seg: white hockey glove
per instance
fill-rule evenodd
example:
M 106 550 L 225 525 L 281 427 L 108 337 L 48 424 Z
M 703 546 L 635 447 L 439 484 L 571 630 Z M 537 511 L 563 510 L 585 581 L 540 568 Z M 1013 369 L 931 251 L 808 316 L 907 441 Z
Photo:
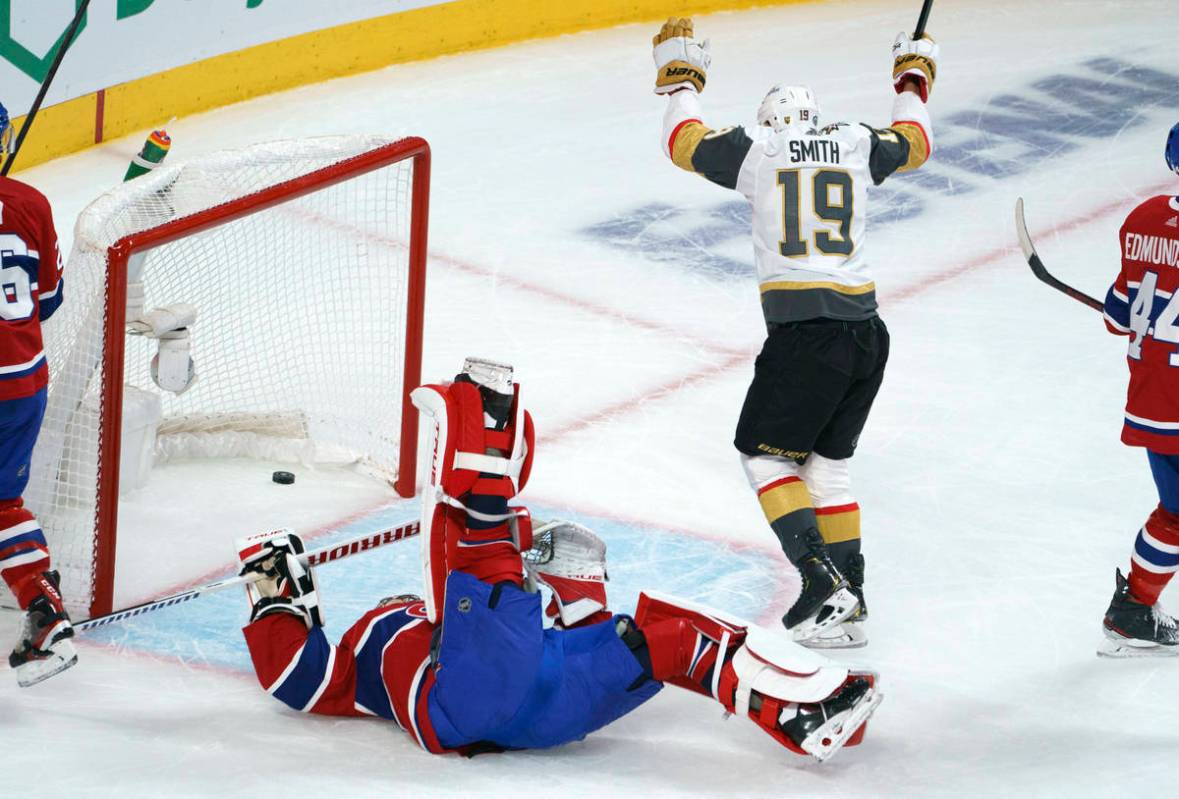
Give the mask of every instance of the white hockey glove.
M 319 605 L 317 580 L 312 569 L 303 565 L 297 557 L 305 551 L 301 538 L 287 527 L 282 529 L 238 540 L 237 546 L 242 576 L 257 572 L 262 578 L 246 586 L 247 594 L 252 606 L 251 623 L 272 612 L 286 612 L 300 617 L 309 628 L 324 625 Z
M 693 21 L 689 18 L 678 18 L 671 17 L 653 38 L 653 55 L 657 70 L 655 94 L 666 94 L 686 88 L 702 92 L 706 82 L 706 73 L 712 61 L 708 41 L 698 42 L 693 37 Z
M 894 87 L 898 94 L 903 91 L 906 81 L 913 78 L 919 85 L 918 91 L 923 102 L 927 101 L 936 77 L 936 60 L 939 54 L 939 46 L 927 33 L 917 40 L 912 39 L 908 33 L 901 31 L 897 36 L 892 48 L 894 62 L 893 71 L 893 79 Z
M 553 592 L 557 613 L 563 626 L 569 627 L 606 608 L 606 544 L 594 533 L 582 525 L 566 521 L 554 521 L 541 524 L 533 529 L 533 547 L 522 555 L 529 578 L 533 583 L 547 585 Z

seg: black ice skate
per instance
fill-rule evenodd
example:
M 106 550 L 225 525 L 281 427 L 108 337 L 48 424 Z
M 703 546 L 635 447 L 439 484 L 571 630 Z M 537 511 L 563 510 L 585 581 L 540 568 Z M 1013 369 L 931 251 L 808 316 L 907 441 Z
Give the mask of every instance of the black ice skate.
M 823 541 L 817 530 L 811 529 L 807 533 L 808 554 L 798 566 L 802 582 L 802 588 L 799 597 L 783 618 L 783 622 L 795 641 L 801 643 L 809 641 L 824 631 L 840 623 L 858 611 L 859 605 L 847 582 L 834 567 Z
M 863 677 L 849 680 L 834 696 L 818 704 L 805 704 L 796 706 L 796 715 L 788 719 L 779 718 L 779 727 L 792 741 L 809 754 L 821 761 L 827 760 L 838 751 L 857 730 L 863 725 L 884 697 Z
M 1179 655 L 1179 623 L 1163 611 L 1160 604 L 1149 606 L 1137 601 L 1130 595 L 1128 582 L 1119 569 L 1116 574 L 1116 589 L 1103 621 L 1106 639 L 1098 649 L 1098 656 L 1119 658 Z
M 58 592 L 59 576 L 56 571 L 49 571 L 37 578 L 43 583 L 43 592 L 32 601 L 26 610 L 19 641 L 9 657 L 9 665 L 16 670 L 18 683 L 22 687 L 28 687 L 47 679 L 75 665 L 77 661 L 77 655 L 73 645 L 69 640 L 75 634 Z
M 862 554 L 857 553 L 848 557 L 844 564 L 843 573 L 848 583 L 848 588 L 858 601 L 860 607 L 844 621 L 829 628 L 812 638 L 801 643 L 810 648 L 817 649 L 848 649 L 865 647 L 867 643 L 865 624 L 868 613 L 863 591 L 865 568 L 865 562 Z

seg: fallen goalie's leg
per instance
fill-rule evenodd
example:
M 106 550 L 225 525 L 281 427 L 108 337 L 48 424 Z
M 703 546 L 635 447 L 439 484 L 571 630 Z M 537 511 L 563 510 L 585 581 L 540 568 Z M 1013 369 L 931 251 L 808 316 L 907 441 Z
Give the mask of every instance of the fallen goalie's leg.
M 856 746 L 864 736 L 866 723 L 882 699 L 872 672 L 853 672 L 789 640 L 787 634 L 754 625 L 702 605 L 666 595 L 642 593 L 634 619 L 644 638 L 654 678 L 714 698 L 730 713 L 747 717 L 782 745 L 795 752 L 826 761 L 845 745 Z

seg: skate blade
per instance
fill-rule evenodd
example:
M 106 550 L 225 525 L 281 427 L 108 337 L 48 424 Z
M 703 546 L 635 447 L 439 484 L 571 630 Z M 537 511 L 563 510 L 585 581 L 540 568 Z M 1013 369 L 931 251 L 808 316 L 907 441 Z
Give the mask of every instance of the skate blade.
M 825 762 L 835 755 L 877 709 L 884 695 L 874 688 L 870 688 L 855 706 L 834 716 L 804 739 L 800 747 L 819 762 Z
M 72 644 L 67 641 L 63 641 L 54 645 L 54 649 L 50 657 L 29 661 L 16 667 L 18 685 L 23 688 L 32 686 L 48 679 L 74 666 L 78 661 L 78 656 Z
M 824 603 L 819 612 L 828 607 L 835 608 L 822 622 L 816 621 L 819 613 L 801 622 L 789 630 L 795 643 L 809 644 L 810 640 L 827 630 L 841 624 L 859 610 L 859 601 L 849 589 L 843 588 L 837 591 Z
M 1179 645 L 1164 646 L 1156 643 L 1137 639 L 1130 639 L 1119 637 L 1108 637 L 1099 644 L 1096 654 L 1100 657 L 1116 659 L 1155 657 L 1170 657 L 1179 656 Z
M 862 622 L 846 621 L 811 639 L 798 642 L 811 649 L 854 649 L 861 648 L 867 645 L 868 641 Z

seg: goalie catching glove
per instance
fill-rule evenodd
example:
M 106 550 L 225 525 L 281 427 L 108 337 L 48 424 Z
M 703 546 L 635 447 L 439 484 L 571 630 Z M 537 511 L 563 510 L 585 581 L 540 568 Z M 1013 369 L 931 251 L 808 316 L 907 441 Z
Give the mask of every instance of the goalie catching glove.
M 254 573 L 262 575 L 257 581 L 246 585 L 247 595 L 252 606 L 251 623 L 270 613 L 283 612 L 300 617 L 309 629 L 315 626 L 323 626 L 323 619 L 319 606 L 317 581 L 311 567 L 305 567 L 297 557 L 306 551 L 301 538 L 287 527 L 279 530 L 240 539 L 237 546 L 242 577 Z
M 927 101 L 936 77 L 936 62 L 939 52 L 938 44 L 927 34 L 915 40 L 908 34 L 902 31 L 897 36 L 892 48 L 894 61 L 893 72 L 894 87 L 898 94 L 903 91 L 907 80 L 912 79 L 918 83 L 918 92 L 923 102 Z
M 694 89 L 697 93 L 702 92 L 706 81 L 706 73 L 711 61 L 708 41 L 698 42 L 693 37 L 693 21 L 689 18 L 673 18 L 668 19 L 653 39 L 654 50 L 653 55 L 657 70 L 655 94 L 668 94 L 681 89 Z

